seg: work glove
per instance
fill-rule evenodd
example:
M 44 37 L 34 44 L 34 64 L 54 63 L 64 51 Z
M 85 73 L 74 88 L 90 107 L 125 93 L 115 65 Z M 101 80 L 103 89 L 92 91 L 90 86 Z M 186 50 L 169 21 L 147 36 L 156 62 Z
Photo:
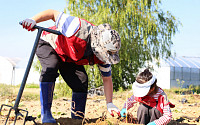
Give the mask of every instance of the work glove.
M 156 125 L 156 123 L 154 121 L 147 124 L 148 125 Z
M 120 110 L 112 103 L 108 103 L 107 105 L 107 109 L 110 114 L 114 117 L 113 111 L 115 111 L 118 115 L 119 117 L 120 115 Z
M 32 28 L 36 25 L 36 21 L 32 19 L 26 19 L 22 21 L 22 24 L 23 28 L 27 29 L 29 31 L 33 31 L 36 30 Z
M 126 108 L 123 108 L 120 113 L 121 117 L 126 117 Z

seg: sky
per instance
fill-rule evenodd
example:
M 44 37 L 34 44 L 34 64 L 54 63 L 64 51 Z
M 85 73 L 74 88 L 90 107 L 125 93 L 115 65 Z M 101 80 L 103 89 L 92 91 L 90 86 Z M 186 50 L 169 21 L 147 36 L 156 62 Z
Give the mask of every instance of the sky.
M 0 15 L 1 15 L 0 22 L 0 29 L 1 27 L 0 34 L 0 56 L 12 58 L 19 58 L 23 61 L 23 60 L 28 61 L 36 37 L 37 31 L 36 29 L 34 32 L 28 32 L 27 30 L 23 29 L 19 22 L 27 18 L 30 18 L 36 14 L 40 12 L 48 9 L 52 9 L 62 11 L 66 8 L 66 0 L 56 0 L 58 1 L 52 0 L 1 0 Z M 175 52 L 177 56 L 185 56 L 200 57 L 200 13 L 200 0 L 162 0 L 161 8 L 172 13 L 180 22 L 181 20 L 182 26 L 178 28 L 180 31 L 176 33 L 176 35 L 172 37 L 173 44 L 172 48 L 172 52 Z M 39 23 L 38 26 L 48 27 L 54 25 L 53 21 L 46 21 L 48 22 Z

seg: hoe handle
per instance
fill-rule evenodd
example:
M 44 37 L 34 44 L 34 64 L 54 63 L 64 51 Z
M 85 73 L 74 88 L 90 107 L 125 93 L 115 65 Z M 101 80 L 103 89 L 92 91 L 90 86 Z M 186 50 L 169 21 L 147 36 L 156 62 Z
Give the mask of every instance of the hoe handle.
M 16 112 L 18 110 L 18 106 L 23 92 L 26 82 L 31 66 L 33 61 L 34 57 L 39 41 L 42 31 L 45 31 L 59 35 L 60 35 L 62 34 L 58 31 L 42 27 L 38 26 L 35 25 L 34 28 L 38 29 L 38 31 L 35 41 L 31 54 L 29 59 L 25 73 L 20 87 L 17 97 L 15 101 L 15 103 L 14 108 Z M 21 25 L 22 25 L 22 22 L 18 23 Z
M 42 31 L 46 31 L 54 34 L 61 35 L 62 35 L 61 32 L 54 30 L 48 28 L 42 27 L 36 25 L 32 28 L 39 29 L 37 30 L 42 29 Z M 20 25 L 22 25 L 22 22 L 19 22 Z

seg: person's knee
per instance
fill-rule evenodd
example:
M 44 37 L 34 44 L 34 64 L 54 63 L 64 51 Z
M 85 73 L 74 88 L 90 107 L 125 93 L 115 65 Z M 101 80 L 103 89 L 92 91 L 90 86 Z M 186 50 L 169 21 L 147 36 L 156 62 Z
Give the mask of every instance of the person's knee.
M 47 68 L 47 69 L 42 71 L 41 74 L 40 78 L 40 82 L 55 82 L 57 77 L 59 76 L 59 72 L 58 74 L 57 69 L 53 68 Z
M 71 84 L 70 86 L 73 92 L 87 93 L 88 89 L 88 80 L 87 80 L 83 82 L 74 83 L 73 85 Z
M 156 108 L 152 108 L 149 112 L 151 117 L 150 122 L 155 121 L 153 120 L 159 119 L 162 115 L 162 113 L 158 110 Z
M 71 88 L 73 92 L 83 93 L 87 93 L 88 89 L 88 83 L 81 83 L 83 84 L 76 85 L 72 87 Z
M 142 104 L 141 103 L 138 109 L 139 112 L 148 112 L 148 111 L 150 107 L 146 105 Z
M 140 104 L 140 105 L 137 112 L 137 117 L 139 124 L 146 124 L 150 121 L 149 110 L 150 107 L 146 105 L 142 104 Z
M 87 93 L 88 89 L 88 77 L 86 73 L 82 72 L 80 72 L 78 76 L 77 74 L 78 78 L 78 80 L 73 82 L 76 82 L 74 83 L 73 83 L 72 87 L 71 87 L 73 92 L 78 92 Z

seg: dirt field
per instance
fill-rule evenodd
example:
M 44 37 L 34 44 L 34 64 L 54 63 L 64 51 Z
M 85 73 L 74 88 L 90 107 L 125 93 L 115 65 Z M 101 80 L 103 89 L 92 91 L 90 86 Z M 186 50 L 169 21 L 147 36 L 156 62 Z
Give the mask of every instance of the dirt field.
M 70 98 L 64 98 L 54 99 L 52 109 L 53 115 L 56 120 L 58 125 L 79 125 L 83 124 L 96 125 L 126 125 L 136 123 L 136 114 L 137 108 L 139 104 L 137 104 L 132 108 L 128 111 L 130 115 L 130 117 L 126 119 L 117 117 L 116 113 L 114 118 L 107 112 L 106 107 L 106 103 L 103 96 L 95 96 L 91 97 L 88 97 L 86 108 L 85 116 L 86 116 L 84 120 L 83 121 L 79 120 L 75 120 L 70 118 L 70 114 L 71 100 Z M 175 108 L 171 109 L 173 113 L 173 119 L 170 123 L 170 125 L 200 125 L 200 120 L 199 122 L 200 114 L 200 95 L 195 94 L 193 95 L 177 95 L 173 94 L 168 97 L 172 103 L 176 104 Z M 40 116 L 40 104 L 39 100 L 37 101 L 25 101 L 22 99 L 21 103 L 20 101 L 19 109 L 23 109 L 28 111 L 29 112 L 28 116 L 31 116 L 36 117 L 35 122 L 39 125 L 41 125 Z M 115 105 L 121 109 L 126 99 L 131 94 L 128 91 L 126 92 L 114 94 L 114 96 L 113 101 Z M 3 125 L 4 122 L 5 124 L 6 115 L 9 109 L 10 108 L 4 107 L 3 106 L 2 112 L 0 118 L 0 124 Z M 5 104 L 12 105 L 12 99 L 7 100 L 4 98 L 0 98 L 0 104 Z M 17 125 L 22 125 L 24 120 L 23 121 L 23 117 L 18 117 L 16 124 Z M 14 111 L 13 110 L 10 118 L 9 116 L 9 120 L 8 125 L 12 124 L 13 123 L 14 115 L 13 116 Z M 26 125 L 34 125 L 34 121 L 28 121 L 27 120 Z M 131 122 L 132 123 L 127 123 L 127 121 Z M 21 111 L 20 113 L 25 113 Z

